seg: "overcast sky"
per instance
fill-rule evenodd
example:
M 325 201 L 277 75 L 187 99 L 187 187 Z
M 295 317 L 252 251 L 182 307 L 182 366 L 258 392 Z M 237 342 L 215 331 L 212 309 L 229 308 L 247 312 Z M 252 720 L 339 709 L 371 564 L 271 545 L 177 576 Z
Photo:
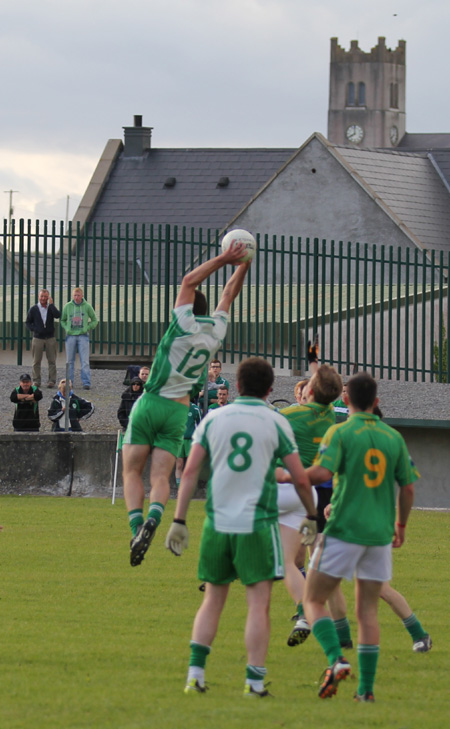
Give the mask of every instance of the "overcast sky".
M 0 65 L 2 75 L 0 113 L 0 219 L 8 216 L 9 195 L 3 191 L 13 190 L 14 217 L 65 220 L 67 195 L 69 199 L 69 218 L 74 214 L 108 138 L 123 138 L 123 126 L 133 125 L 133 114 L 142 114 L 144 125 L 154 127 L 152 143 L 154 147 L 299 147 L 314 131 L 327 132 L 330 37 L 338 37 L 340 45 L 348 49 L 352 39 L 357 39 L 362 50 L 369 51 L 383 35 L 389 48 L 396 48 L 399 38 L 407 41 L 407 132 L 450 132 L 448 108 L 450 104 L 446 75 L 450 9 L 449 0 L 314 0 L 113 0 L 23 0 L 0 5 Z

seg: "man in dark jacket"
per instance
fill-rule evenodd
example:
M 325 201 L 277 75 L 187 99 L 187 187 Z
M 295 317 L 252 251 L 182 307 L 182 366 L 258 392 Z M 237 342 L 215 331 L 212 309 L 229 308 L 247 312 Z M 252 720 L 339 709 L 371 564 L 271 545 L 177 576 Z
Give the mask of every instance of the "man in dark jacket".
M 38 432 L 40 428 L 40 420 L 39 415 L 38 402 L 43 397 L 42 393 L 37 387 L 32 385 L 30 374 L 24 374 L 20 376 L 20 385 L 13 390 L 9 399 L 15 404 L 15 411 L 13 421 L 14 432 Z
M 122 393 L 120 405 L 117 414 L 118 419 L 124 431 L 124 433 L 128 425 L 129 416 L 132 408 L 137 399 L 139 398 L 143 391 L 143 381 L 138 377 L 136 377 L 131 380 L 130 386 Z
M 56 367 L 57 345 L 54 327 L 54 319 L 60 318 L 60 312 L 53 303 L 53 301 L 47 289 L 41 289 L 38 298 L 38 303 L 31 307 L 27 315 L 26 324 L 27 328 L 33 333 L 32 345 L 31 347 L 33 360 L 32 367 L 32 372 L 33 384 L 40 387 L 41 383 L 41 363 L 44 350 L 46 354 L 48 365 L 48 387 L 51 388 L 55 386 L 56 380 Z
M 88 418 L 93 414 L 95 408 L 93 404 L 75 395 L 71 389 L 72 384 L 69 380 L 69 431 L 76 432 L 83 432 L 79 421 Z M 67 399 L 66 396 L 66 380 L 62 379 L 58 385 L 58 392 L 54 397 L 48 410 L 48 416 L 52 423 L 52 432 L 60 432 L 65 431 L 65 412 Z

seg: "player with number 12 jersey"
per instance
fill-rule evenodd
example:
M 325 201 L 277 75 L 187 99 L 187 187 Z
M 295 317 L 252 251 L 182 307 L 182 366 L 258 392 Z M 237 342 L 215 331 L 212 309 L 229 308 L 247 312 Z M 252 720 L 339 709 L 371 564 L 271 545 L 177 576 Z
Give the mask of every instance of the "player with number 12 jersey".
M 150 375 L 144 386 L 145 391 L 170 399 L 181 398 L 188 393 L 192 398 L 194 385 L 197 385 L 211 356 L 215 354 L 226 334 L 228 319 L 228 313 L 224 311 L 217 311 L 211 316 L 194 316 L 191 305 L 187 304 L 174 309 L 172 321 L 161 341 L 157 351 Z M 186 352 L 186 338 L 189 337 L 189 348 Z

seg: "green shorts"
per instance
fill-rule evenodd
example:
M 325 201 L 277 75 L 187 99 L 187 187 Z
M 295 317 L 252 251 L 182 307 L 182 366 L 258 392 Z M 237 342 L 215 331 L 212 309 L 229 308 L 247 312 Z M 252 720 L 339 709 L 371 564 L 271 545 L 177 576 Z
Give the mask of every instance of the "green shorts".
M 198 578 L 203 582 L 209 582 L 213 584 L 229 584 L 237 578 L 245 585 L 249 585 L 266 580 L 276 580 L 284 578 L 284 570 L 283 553 L 278 524 L 272 524 L 250 534 L 221 533 L 214 530 L 208 517 L 204 523 L 201 541 L 198 571 Z
M 136 402 L 131 411 L 128 426 L 124 438 L 124 444 L 139 445 L 148 445 L 152 448 L 157 447 L 169 452 L 175 457 L 177 456 L 186 426 L 189 408 L 181 403 L 149 393 L 144 393 Z
M 183 438 L 182 442 L 179 449 L 177 456 L 179 458 L 187 458 L 191 449 L 192 444 L 192 440 L 188 438 Z

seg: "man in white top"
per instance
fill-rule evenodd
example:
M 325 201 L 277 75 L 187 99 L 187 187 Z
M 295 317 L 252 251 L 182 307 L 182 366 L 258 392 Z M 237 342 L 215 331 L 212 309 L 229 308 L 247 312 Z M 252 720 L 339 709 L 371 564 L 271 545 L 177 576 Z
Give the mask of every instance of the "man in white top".
M 250 358 L 239 365 L 237 372 L 237 387 L 239 395 L 231 405 L 210 411 L 195 431 L 192 448 L 181 480 L 174 521 L 166 537 L 166 546 L 177 556 L 188 546 L 188 533 L 185 520 L 190 500 L 195 490 L 203 460 L 209 459 L 210 471 L 207 491 L 206 514 L 201 541 L 198 578 L 206 584 L 203 601 L 194 622 L 191 644 L 191 657 L 185 692 L 205 692 L 204 673 L 206 659 L 216 634 L 221 613 L 226 601 L 230 584 L 238 577 L 246 587 L 248 611 L 245 633 L 247 660 L 245 696 L 261 698 L 269 695 L 263 684 L 266 670 L 264 665 L 270 636 L 269 607 L 273 581 L 284 577 L 283 555 L 278 524 L 277 487 L 275 477 L 276 462 L 279 457 L 291 475 L 295 487 L 309 515 L 300 526 L 306 530 L 304 538 L 312 541 L 316 533 L 315 525 L 316 513 L 310 484 L 301 463 L 292 429 L 286 418 L 266 405 L 265 400 L 270 392 L 274 377 L 272 367 L 264 359 Z
M 169 480 L 183 437 L 191 400 L 201 389 L 207 364 L 219 348 L 226 334 L 229 308 L 241 289 L 250 264 L 240 262 L 245 253 L 245 244 L 237 243 L 218 256 L 202 264 L 184 276 L 174 307 L 171 324 L 159 344 L 148 380 L 144 383 L 144 392 L 132 408 L 123 446 L 123 469 L 124 493 L 133 537 L 130 544 L 130 564 L 135 567 L 141 563 L 159 524 L 170 493 Z M 239 266 L 226 285 L 217 308 L 212 316 L 207 316 L 207 304 L 205 296 L 197 288 L 203 281 L 226 264 Z M 151 456 L 150 479 L 150 506 L 147 519 L 144 524 L 143 511 L 145 496 L 142 474 L 150 452 Z

